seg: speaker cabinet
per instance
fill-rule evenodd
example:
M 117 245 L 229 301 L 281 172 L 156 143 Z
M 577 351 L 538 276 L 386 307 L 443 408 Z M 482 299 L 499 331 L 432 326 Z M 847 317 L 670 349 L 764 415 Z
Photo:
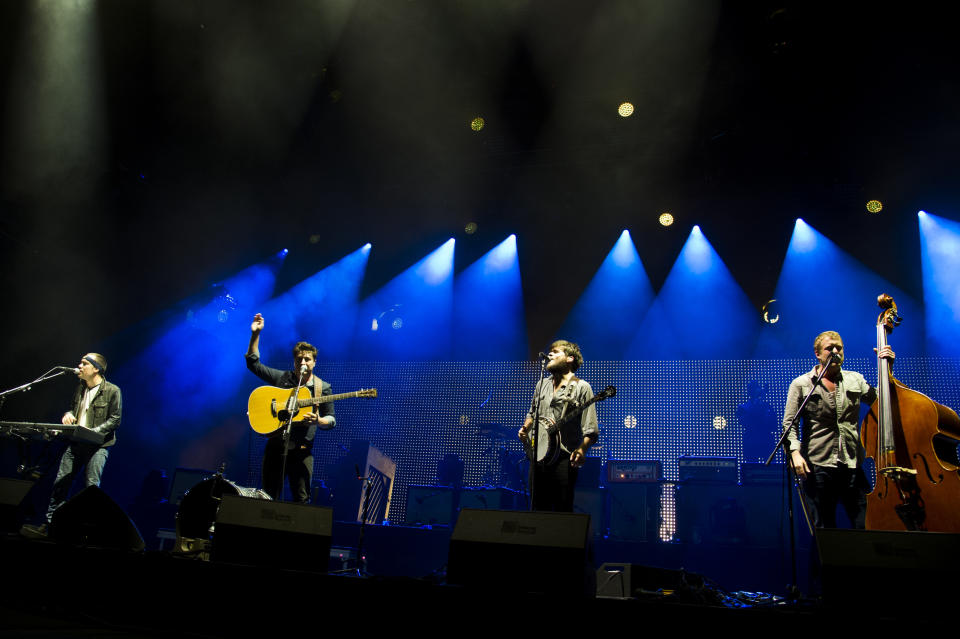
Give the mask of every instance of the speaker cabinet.
M 747 543 L 747 515 L 743 505 L 741 488 L 737 483 L 688 481 L 678 483 L 676 492 L 677 538 L 684 543 L 699 544 L 737 545 Z
M 23 515 L 22 502 L 34 484 L 34 482 L 10 478 L 0 478 L 0 532 L 16 532 L 22 523 Z
M 331 508 L 263 500 L 238 496 L 224 495 L 216 517 L 210 558 L 216 561 L 322 572 L 327 572 L 331 540 L 333 513 Z
M 507 488 L 498 487 L 494 488 L 465 488 L 460 494 L 459 508 L 464 509 L 478 509 L 509 510 L 526 508 L 526 502 L 521 493 Z
M 448 526 L 453 522 L 454 504 L 454 489 L 449 486 L 420 486 L 414 485 L 408 487 L 405 520 L 407 524 L 420 525 L 444 525 Z
M 121 507 L 97 486 L 90 486 L 83 489 L 67 501 L 54 512 L 51 520 L 49 534 L 53 540 L 74 545 L 92 546 L 135 551 L 143 551 L 145 543 L 136 526 Z
M 605 530 L 604 525 L 606 518 L 607 505 L 606 498 L 606 490 L 599 488 L 580 488 L 575 491 L 574 506 L 574 512 L 590 515 L 594 535 L 597 536 L 604 534 Z
M 953 533 L 828 529 L 818 529 L 815 534 L 822 565 L 822 586 L 824 603 L 831 607 L 848 611 L 860 606 L 875 606 L 877 591 L 882 588 L 895 593 L 896 605 L 902 609 L 914 609 L 919 619 L 926 612 L 943 615 L 946 619 L 955 616 L 957 576 L 960 572 L 960 534 Z
M 661 490 L 659 482 L 639 482 L 635 483 L 612 483 L 608 485 L 610 507 L 609 526 L 609 537 L 619 540 L 650 542 L 659 540 L 661 503 L 660 494 Z
M 589 514 L 465 509 L 461 512 L 451 538 L 448 559 L 448 582 L 465 586 L 522 592 L 543 592 L 575 596 L 592 596 L 595 591 L 596 581 L 593 569 L 590 543 L 592 535 Z

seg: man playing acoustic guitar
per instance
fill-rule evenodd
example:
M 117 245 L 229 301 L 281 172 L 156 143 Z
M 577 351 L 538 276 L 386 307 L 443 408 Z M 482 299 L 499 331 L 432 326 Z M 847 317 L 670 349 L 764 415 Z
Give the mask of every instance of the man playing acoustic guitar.
M 575 486 L 579 467 L 584 464 L 587 450 L 597 441 L 599 434 L 595 404 L 590 404 L 568 427 L 561 429 L 558 443 L 560 452 L 552 463 L 530 462 L 534 468 L 534 510 L 573 512 Z M 559 423 L 565 414 L 585 404 L 595 396 L 589 384 L 575 375 L 583 360 L 579 347 L 570 341 L 560 340 L 552 343 L 546 367 L 553 377 L 541 379 L 537 386 L 534 400 L 518 435 L 523 444 L 528 443 L 538 400 L 541 426 L 539 437 L 545 437 L 544 423 Z
M 309 503 L 314 459 L 312 453 L 313 440 L 318 427 L 325 430 L 333 428 L 336 424 L 333 402 L 316 405 L 299 421 L 293 422 L 287 447 L 286 474 L 294 502 Z M 251 325 L 251 336 L 246 358 L 246 364 L 249 370 L 269 384 L 282 388 L 296 388 L 298 383 L 309 391 L 313 397 L 332 394 L 331 385 L 312 375 L 316 361 L 317 348 L 302 340 L 293 347 L 294 369 L 286 371 L 271 368 L 261 363 L 259 353 L 259 338 L 264 325 L 264 318 L 257 312 Z M 274 500 L 282 497 L 283 436 L 284 428 L 279 428 L 269 437 L 262 460 L 262 487 Z

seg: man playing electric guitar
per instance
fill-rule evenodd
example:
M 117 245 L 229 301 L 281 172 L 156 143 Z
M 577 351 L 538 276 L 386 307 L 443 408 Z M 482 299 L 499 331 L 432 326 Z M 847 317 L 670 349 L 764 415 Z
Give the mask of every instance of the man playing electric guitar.
M 577 420 L 560 431 L 559 445 L 561 450 L 555 461 L 547 464 L 530 462 L 534 469 L 534 509 L 567 512 L 573 511 L 575 485 L 579 467 L 583 465 L 588 448 L 597 441 L 599 434 L 595 404 L 589 404 Z M 538 400 L 541 426 L 539 437 L 544 436 L 545 429 L 542 425 L 560 422 L 565 414 L 583 405 L 595 396 L 589 383 L 574 376 L 583 361 L 579 346 L 568 341 L 560 340 L 552 343 L 546 367 L 552 377 L 539 380 L 529 413 L 517 435 L 526 445 L 530 439 Z
M 336 424 L 333 402 L 316 405 L 302 420 L 292 423 L 287 449 L 286 474 L 294 502 L 309 503 L 314 460 L 312 453 L 313 440 L 318 427 L 325 430 L 333 428 Z M 259 338 L 264 325 L 264 318 L 257 312 L 251 326 L 251 336 L 246 358 L 246 364 L 249 370 L 269 384 L 283 388 L 296 388 L 299 384 L 308 389 L 313 397 L 333 394 L 330 384 L 312 375 L 316 361 L 317 349 L 305 341 L 298 342 L 293 349 L 294 369 L 286 371 L 271 368 L 261 363 L 259 353 Z M 282 496 L 283 436 L 284 428 L 279 428 L 270 437 L 265 449 L 262 462 L 262 487 L 274 500 Z

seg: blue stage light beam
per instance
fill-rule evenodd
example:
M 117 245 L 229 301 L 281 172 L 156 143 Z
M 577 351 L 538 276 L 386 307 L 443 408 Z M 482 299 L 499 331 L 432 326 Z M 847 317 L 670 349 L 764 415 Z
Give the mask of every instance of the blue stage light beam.
M 457 276 L 454 285 L 453 354 L 455 359 L 462 361 L 522 360 L 528 357 L 528 349 L 516 236 L 511 235 Z
M 960 271 L 960 223 L 920 211 L 918 217 L 920 236 L 924 303 L 926 318 L 926 340 L 927 356 L 960 357 L 960 279 L 957 275 Z
M 353 358 L 368 361 L 436 360 L 449 359 L 451 355 L 451 329 L 453 290 L 453 264 L 455 242 L 452 238 L 427 256 L 397 276 L 361 303 L 356 325 Z
M 307 341 L 318 349 L 317 361 L 349 359 L 355 325 L 359 310 L 359 296 L 371 248 L 367 244 L 311 276 L 257 309 L 266 318 L 261 347 L 261 359 L 277 367 L 292 366 L 291 348 L 296 341 Z
M 622 358 L 636 333 L 637 327 L 649 309 L 654 299 L 654 291 L 628 230 L 624 230 L 557 333 L 556 338 L 570 340 L 578 343 L 586 356 L 593 360 L 617 360 Z
M 665 282 L 647 313 L 627 351 L 628 359 L 692 359 L 741 358 L 751 350 L 755 341 L 759 322 L 758 314 L 698 226 L 694 226 Z
M 876 340 L 875 325 L 881 311 L 877 304 L 877 297 L 883 293 L 892 295 L 906 321 L 890 338 L 895 351 L 917 355 L 921 354 L 923 329 L 922 309 L 913 298 L 844 252 L 832 241 L 802 220 L 797 219 L 773 297 L 776 301 L 778 320 L 775 324 L 764 324 L 754 354 L 758 358 L 799 357 L 813 357 L 813 341 L 821 331 L 836 330 L 843 338 L 847 357 L 872 356 Z
M 284 256 L 281 252 L 265 262 L 254 265 L 194 296 L 191 303 L 177 305 L 176 313 L 164 313 L 164 330 L 159 335 L 144 323 L 141 346 L 128 356 L 106 348 L 113 362 L 111 379 L 124 390 L 124 424 L 133 424 L 135 428 L 124 428 L 125 436 L 136 447 L 162 457 L 163 451 L 182 450 L 186 442 L 193 442 L 225 412 L 242 411 L 242 402 L 237 404 L 236 393 L 245 372 L 241 351 L 246 348 L 250 319 L 255 311 L 273 292 L 276 276 Z M 126 330 L 116 343 L 131 344 L 132 334 Z M 246 437 L 246 432 L 238 432 L 237 437 Z

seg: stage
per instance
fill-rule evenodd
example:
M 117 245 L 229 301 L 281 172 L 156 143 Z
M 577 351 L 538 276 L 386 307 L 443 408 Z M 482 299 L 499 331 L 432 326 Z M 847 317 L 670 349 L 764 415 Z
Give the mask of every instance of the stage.
M 564 596 L 547 593 L 519 593 L 512 585 L 527 566 L 517 564 L 491 576 L 501 585 L 480 588 L 446 585 L 444 567 L 450 531 L 370 525 L 366 537 L 369 576 L 357 576 L 355 570 L 342 575 L 210 561 L 149 549 L 143 552 L 79 547 L 7 536 L 0 545 L 4 570 L 0 632 L 5 636 L 152 636 L 171 632 L 191 636 L 223 636 L 310 628 L 320 632 L 390 633 L 397 632 L 480 634 L 537 630 L 576 631 L 589 625 L 617 632 L 667 631 L 712 632 L 725 627 L 742 633 L 791 631 L 810 634 L 828 625 L 843 624 L 857 630 L 909 630 L 946 623 L 954 612 L 942 603 L 948 599 L 947 581 L 928 572 L 926 580 L 911 578 L 902 585 L 914 594 L 866 580 L 838 598 L 793 600 L 742 591 L 759 563 L 774 564 L 774 557 L 743 547 L 684 548 L 680 543 L 628 548 L 600 540 L 594 545 L 596 565 L 614 572 L 598 572 L 598 596 Z M 603 596 L 632 564 L 635 577 L 640 570 L 674 589 L 634 591 L 634 596 Z M 743 567 L 744 583 L 713 584 L 709 574 L 698 574 L 688 567 L 709 560 Z M 333 547 L 357 534 L 356 526 L 339 522 L 334 526 Z M 879 596 L 875 614 L 865 618 L 861 598 Z M 67 571 L 72 584 L 64 590 L 60 582 Z M 857 602 L 856 618 L 850 617 L 852 603 Z M 617 555 L 624 565 L 611 565 Z M 678 576 L 686 585 L 676 587 Z M 856 570 L 848 576 L 856 583 Z M 678 570 L 687 561 L 687 571 Z

